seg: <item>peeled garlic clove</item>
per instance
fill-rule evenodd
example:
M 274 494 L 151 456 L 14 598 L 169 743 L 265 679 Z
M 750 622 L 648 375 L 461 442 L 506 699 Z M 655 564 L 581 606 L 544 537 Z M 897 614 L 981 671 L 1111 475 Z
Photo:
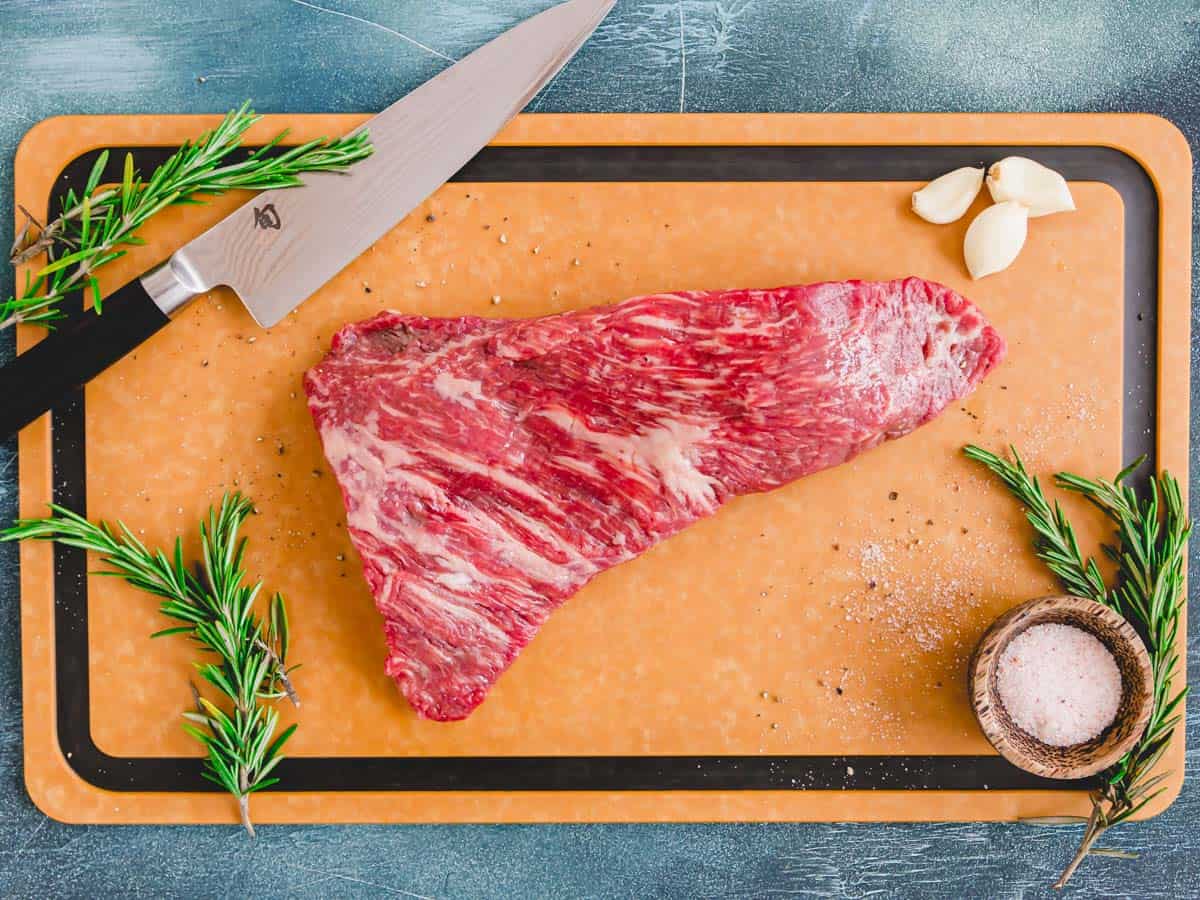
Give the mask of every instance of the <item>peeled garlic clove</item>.
M 982 168 L 963 167 L 940 176 L 912 195 L 912 208 L 917 215 L 929 222 L 936 224 L 945 224 L 958 220 L 968 209 L 982 188 L 984 173 Z
M 964 254 L 966 265 L 973 279 L 979 279 L 1007 268 L 1017 257 L 1026 239 L 1029 211 L 1024 205 L 1015 201 L 1008 201 L 993 205 L 982 211 L 971 223 L 967 230 L 964 241 Z
M 1058 212 L 1071 211 L 1076 208 L 1067 183 L 1061 174 L 1033 160 L 1023 157 L 1011 156 L 993 164 L 988 172 L 987 184 L 994 202 L 1016 201 L 1028 207 L 1030 217 L 1038 217 Z

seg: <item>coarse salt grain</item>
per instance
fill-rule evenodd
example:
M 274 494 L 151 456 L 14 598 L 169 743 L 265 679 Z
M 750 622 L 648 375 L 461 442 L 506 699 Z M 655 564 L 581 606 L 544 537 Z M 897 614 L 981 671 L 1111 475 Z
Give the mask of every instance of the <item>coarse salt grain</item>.
M 1031 627 L 1014 638 L 1004 650 L 997 669 L 997 684 L 1001 702 L 1018 726 L 1029 735 L 1050 746 L 1070 746 L 1090 740 L 1099 734 L 1115 719 L 1122 696 L 1121 676 L 1113 655 L 1095 636 L 1075 627 L 1061 624 L 1044 624 Z

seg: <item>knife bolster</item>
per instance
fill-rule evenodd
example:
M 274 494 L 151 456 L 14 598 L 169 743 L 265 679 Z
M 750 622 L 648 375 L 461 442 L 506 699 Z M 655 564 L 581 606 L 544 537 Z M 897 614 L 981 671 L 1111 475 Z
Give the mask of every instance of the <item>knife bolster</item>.
M 181 310 L 202 291 L 185 280 L 174 264 L 173 258 L 167 261 L 149 271 L 140 278 L 143 288 L 166 317 L 172 317 Z

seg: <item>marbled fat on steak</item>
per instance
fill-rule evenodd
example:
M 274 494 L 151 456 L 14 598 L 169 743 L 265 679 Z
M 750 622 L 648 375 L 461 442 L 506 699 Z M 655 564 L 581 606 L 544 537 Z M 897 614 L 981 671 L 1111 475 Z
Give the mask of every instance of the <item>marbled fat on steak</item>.
M 916 429 L 973 389 L 1004 355 L 1004 341 L 969 301 L 945 286 L 910 278 L 882 283 L 847 281 L 775 289 L 672 293 L 636 298 L 611 306 L 529 320 L 438 318 L 386 313 L 340 330 L 326 359 L 306 374 L 305 387 L 324 450 L 343 492 L 349 529 L 382 616 L 388 645 L 386 668 L 419 715 L 438 720 L 462 719 L 472 711 L 554 609 L 600 572 L 638 555 L 741 494 L 770 490 Z

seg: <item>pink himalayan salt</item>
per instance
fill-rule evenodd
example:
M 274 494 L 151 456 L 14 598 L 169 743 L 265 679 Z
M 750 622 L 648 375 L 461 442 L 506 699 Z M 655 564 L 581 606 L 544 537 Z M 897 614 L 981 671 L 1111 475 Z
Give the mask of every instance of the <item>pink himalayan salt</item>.
M 1031 627 L 1014 638 L 1005 649 L 999 663 L 997 674 L 999 696 L 1006 710 L 1021 729 L 1043 743 L 1054 746 L 1069 746 L 1089 740 L 1099 734 L 1115 719 L 1122 696 L 1121 676 L 1113 655 L 1095 636 L 1075 627 L 1059 624 L 1044 624 Z

